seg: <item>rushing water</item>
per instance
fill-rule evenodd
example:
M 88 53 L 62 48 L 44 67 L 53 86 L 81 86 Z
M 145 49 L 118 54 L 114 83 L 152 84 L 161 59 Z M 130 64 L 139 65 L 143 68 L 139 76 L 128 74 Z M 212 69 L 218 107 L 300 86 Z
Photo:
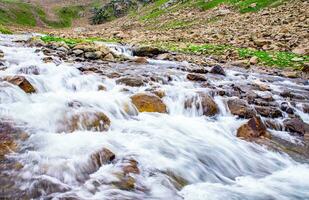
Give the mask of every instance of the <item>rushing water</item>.
M 186 73 L 177 70 L 172 64 L 156 62 L 145 66 L 139 66 L 132 64 L 112 64 L 111 69 L 125 74 L 154 75 L 162 77 L 163 82 L 167 74 L 173 79 L 167 83 L 153 82 L 152 86 L 161 88 L 167 93 L 163 100 L 168 108 L 168 114 L 150 113 L 137 113 L 130 101 L 130 94 L 147 90 L 151 85 L 134 88 L 116 84 L 115 79 L 100 76 L 95 74 L 83 74 L 77 69 L 82 63 L 64 63 L 58 64 L 42 62 L 43 53 L 35 53 L 35 48 L 25 47 L 12 41 L 18 37 L 0 35 L 0 48 L 4 53 L 5 65 L 7 69 L 0 71 L 0 77 L 17 74 L 25 76 L 38 91 L 33 94 L 26 94 L 18 87 L 2 82 L 0 90 L 0 118 L 9 118 L 20 125 L 31 136 L 20 144 L 22 151 L 8 155 L 23 165 L 23 169 L 6 172 L 15 179 L 15 187 L 36 199 L 151 199 L 224 200 L 228 199 L 273 200 L 309 199 L 309 165 L 295 161 L 283 152 L 270 151 L 265 147 L 236 138 L 236 129 L 247 120 L 238 119 L 230 114 L 225 105 L 223 97 L 214 97 L 220 108 L 220 114 L 214 118 L 203 116 L 197 108 L 184 109 L 184 101 L 189 96 L 193 96 L 198 90 L 207 92 L 210 90 L 185 79 Z M 107 132 L 81 131 L 67 133 L 58 131 L 59 123 L 70 110 L 68 103 L 79 101 L 85 111 L 102 111 L 111 119 L 111 127 Z M 119 178 L 115 175 L 121 171 L 121 163 L 127 159 L 137 160 L 140 173 L 131 175 L 135 180 L 135 190 L 120 190 L 111 183 Z M 116 162 L 104 165 L 94 172 L 87 169 L 91 155 L 104 147 L 116 154 Z M 259 74 L 244 74 L 234 71 L 227 71 L 227 76 L 222 79 L 213 79 L 212 84 L 219 85 L 234 82 L 259 80 Z M 284 81 L 277 77 L 278 81 L 270 85 L 274 91 L 281 89 L 280 85 L 305 88 L 309 86 L 293 83 L 288 80 Z M 281 137 L 294 142 L 299 142 L 298 138 L 291 136 L 286 132 L 273 132 Z M 27 73 L 23 69 L 34 65 L 39 71 L 38 75 Z M 309 122 L 309 116 L 295 107 L 304 121 Z M 103 83 L 107 91 L 98 91 L 97 87 Z

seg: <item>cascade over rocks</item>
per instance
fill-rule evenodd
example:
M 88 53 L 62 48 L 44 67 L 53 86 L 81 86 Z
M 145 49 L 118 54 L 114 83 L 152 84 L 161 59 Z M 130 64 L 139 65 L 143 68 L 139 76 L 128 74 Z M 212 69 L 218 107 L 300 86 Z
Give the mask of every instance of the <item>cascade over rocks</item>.
M 77 130 L 87 130 L 92 131 L 90 130 L 98 131 L 103 132 L 101 131 L 106 131 L 109 129 L 111 122 L 109 118 L 102 112 L 90 111 L 76 111 L 78 112 L 73 112 L 73 114 L 65 116 L 65 117 L 61 123 L 60 127 L 58 131 L 61 132 L 73 132 Z
M 15 76 L 10 76 L 4 77 L 4 79 L 3 80 L 15 85 L 21 88 L 24 92 L 29 93 L 35 93 L 36 91 L 36 90 L 31 84 L 24 76 L 17 75 Z
M 213 116 L 219 113 L 219 109 L 217 105 L 211 96 L 207 95 L 209 94 L 199 92 L 196 97 L 192 97 L 186 100 L 184 105 L 186 109 L 194 107 L 198 109 L 202 108 L 203 115 L 208 116 Z
M 243 100 L 236 98 L 232 98 L 234 99 L 229 99 L 227 102 L 228 107 L 230 111 L 233 115 L 237 115 L 242 118 L 250 118 L 254 116 L 255 116 L 256 113 L 253 108 L 252 109 L 245 100 Z
M 298 118 L 291 118 L 293 119 L 288 119 L 284 120 L 284 126 L 286 130 L 303 135 L 307 133 L 309 133 L 309 124 L 306 123 L 302 120 Z
M 237 137 L 250 140 L 251 139 L 262 137 L 269 138 L 271 137 L 269 133 L 267 131 L 266 127 L 262 121 L 260 117 L 255 116 L 252 118 L 246 123 L 237 129 Z
M 163 102 L 159 97 L 153 94 L 147 93 L 139 93 L 132 96 L 131 97 L 132 102 L 135 106 L 139 112 L 153 112 L 166 113 L 167 111 L 166 105 Z

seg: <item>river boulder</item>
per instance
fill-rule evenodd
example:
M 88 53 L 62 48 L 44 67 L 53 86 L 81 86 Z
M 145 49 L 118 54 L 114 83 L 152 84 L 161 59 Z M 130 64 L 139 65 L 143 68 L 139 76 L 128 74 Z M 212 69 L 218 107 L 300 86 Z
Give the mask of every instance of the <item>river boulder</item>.
M 237 137 L 248 140 L 262 137 L 269 138 L 271 137 L 267 130 L 266 126 L 265 126 L 260 117 L 254 116 L 246 123 L 237 129 Z
M 236 115 L 242 118 L 250 118 L 254 116 L 255 116 L 256 113 L 253 108 L 251 108 L 245 100 L 243 100 L 236 98 L 232 98 L 234 99 L 229 99 L 227 102 L 228 107 L 230 111 L 233 115 Z
M 221 66 L 217 65 L 213 67 L 210 71 L 210 73 L 217 74 L 225 76 L 226 74 L 224 70 Z
M 138 47 L 134 49 L 133 50 L 133 54 L 134 56 L 147 57 L 154 57 L 160 54 L 165 53 L 167 52 L 165 51 L 155 47 L 148 46 L 144 46 L 142 47 Z
M 72 112 L 74 113 L 67 116 L 66 116 L 64 120 L 62 120 L 60 129 L 57 131 L 62 132 L 73 132 L 77 130 L 91 130 L 98 131 L 103 132 L 101 131 L 106 131 L 109 129 L 111 122 L 109 118 L 102 112 L 88 111 L 84 111 L 82 112 Z
M 114 153 L 108 149 L 107 148 L 103 148 L 90 155 L 91 162 L 97 170 L 98 169 L 102 166 L 102 165 L 111 163 L 116 157 Z
M 219 113 L 219 109 L 212 97 L 205 93 L 198 93 L 197 96 L 193 97 L 191 97 L 185 101 L 185 105 L 184 105 L 186 109 L 189 108 L 196 107 L 194 108 L 198 109 L 202 108 L 203 114 L 203 115 L 208 116 L 213 116 Z
M 204 76 L 200 74 L 194 74 L 191 73 L 187 74 L 187 79 L 191 81 L 206 81 L 206 80 L 205 76 Z
M 167 111 L 166 105 L 163 102 L 159 97 L 153 94 L 147 93 L 139 93 L 132 96 L 131 97 L 132 102 L 135 106 L 139 112 L 153 112 L 166 113 Z
M 264 117 L 276 118 L 281 117 L 283 116 L 281 111 L 278 109 L 274 107 L 269 107 L 259 106 L 255 106 L 255 111 L 256 109 L 257 113 Z
M 23 76 L 17 75 L 19 76 L 10 76 L 4 77 L 4 80 L 19 87 L 20 88 L 25 92 L 28 93 L 35 93 L 36 91 L 36 90 L 27 79 Z
M 117 85 L 118 84 L 120 84 L 133 87 L 140 87 L 144 85 L 144 81 L 142 77 L 123 77 L 116 80 Z
M 292 132 L 297 133 L 301 135 L 303 135 L 307 133 L 309 133 L 309 124 L 305 123 L 302 119 L 298 118 L 294 118 L 290 119 L 285 119 L 283 123 L 286 130 Z

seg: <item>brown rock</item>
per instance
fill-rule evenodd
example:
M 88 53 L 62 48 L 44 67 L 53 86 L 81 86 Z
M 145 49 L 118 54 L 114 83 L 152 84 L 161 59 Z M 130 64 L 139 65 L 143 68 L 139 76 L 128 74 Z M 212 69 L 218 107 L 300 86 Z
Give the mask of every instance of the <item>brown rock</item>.
M 199 110 L 202 105 L 203 115 L 209 116 L 213 116 L 216 115 L 219 111 L 219 109 L 212 97 L 205 93 L 197 93 L 199 94 L 195 97 L 192 97 L 186 100 L 184 105 L 186 109 L 189 108 L 195 107 Z
M 149 57 L 153 57 L 163 53 L 166 53 L 166 51 L 164 51 L 158 48 L 149 46 L 143 46 L 145 47 L 140 47 L 136 48 L 133 50 L 133 54 L 134 56 Z
M 265 126 L 260 118 L 261 117 L 253 117 L 245 124 L 240 127 L 239 128 L 237 131 L 237 137 L 243 138 L 244 139 L 248 139 L 248 140 L 261 137 L 270 138 L 270 134 L 267 131 L 266 126 Z
M 193 81 L 206 81 L 206 79 L 203 75 L 197 74 L 193 74 L 189 73 L 191 74 L 187 74 L 187 79 Z
M 153 94 L 144 93 L 140 93 L 132 96 L 131 97 L 132 102 L 135 106 L 139 112 L 153 112 L 166 113 L 167 111 L 166 105 L 163 102 L 159 97 Z
M 256 109 L 257 113 L 264 117 L 268 117 L 275 118 L 281 117 L 283 116 L 281 111 L 278 109 L 274 107 L 267 107 L 259 106 L 255 106 L 255 111 Z
M 108 149 L 106 148 L 104 148 L 94 153 L 90 156 L 91 160 L 91 164 L 92 162 L 97 170 L 99 168 L 103 165 L 111 163 L 115 158 L 116 157 L 115 154 Z
M 16 151 L 17 147 L 17 145 L 14 141 L 12 137 L 10 135 L 1 133 L 0 136 L 0 162 L 2 158 L 3 159 L 6 154 L 12 152 Z
M 302 107 L 303 112 L 305 113 L 309 113 L 309 104 L 303 104 Z
M 210 71 L 210 73 L 224 75 L 225 76 L 226 75 L 224 70 L 221 66 L 217 65 L 213 67 Z
M 256 113 L 255 113 L 254 109 L 253 109 L 248 105 L 246 101 L 240 99 L 236 99 L 236 98 L 234 99 L 229 99 L 227 102 L 228 107 L 230 111 L 233 115 L 236 115 L 243 118 L 250 118 L 254 116 L 255 116 Z
M 130 160 L 126 162 L 122 168 L 125 175 L 126 174 L 132 173 L 135 174 L 140 174 L 140 171 L 138 167 L 138 162 L 136 160 L 132 159 L 130 159 Z
M 35 93 L 36 91 L 35 89 L 27 79 L 23 76 L 7 76 L 9 77 L 5 77 L 4 80 L 19 87 L 27 93 Z
M 62 131 L 66 132 L 73 132 L 77 130 L 90 130 L 101 131 L 105 131 L 109 129 L 111 123 L 109 118 L 102 112 L 88 111 L 84 111 L 86 112 L 76 112 L 65 117 L 65 119 L 61 122 L 61 126 L 59 130 L 57 131 L 62 132 Z
M 286 130 L 303 135 L 307 133 L 309 133 L 309 124 L 305 123 L 302 119 L 296 118 L 291 118 L 293 119 L 288 119 L 284 120 L 284 123 L 283 121 Z
M 139 64 L 144 64 L 148 63 L 147 59 L 144 57 L 136 57 L 138 58 L 134 58 L 133 61 Z
M 254 57 L 251 57 L 249 61 L 251 63 L 249 64 L 256 65 L 258 63 L 259 59 L 257 56 L 252 56 Z
M 117 85 L 118 84 L 121 84 L 133 87 L 139 87 L 144 85 L 144 83 L 143 78 L 139 77 L 122 77 L 124 78 L 120 78 L 116 80 Z

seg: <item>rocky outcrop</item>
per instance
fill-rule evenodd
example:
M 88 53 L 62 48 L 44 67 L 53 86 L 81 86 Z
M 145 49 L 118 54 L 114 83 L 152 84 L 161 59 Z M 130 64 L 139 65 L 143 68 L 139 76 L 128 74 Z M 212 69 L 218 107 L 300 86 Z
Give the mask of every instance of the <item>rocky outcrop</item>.
M 237 137 L 239 137 L 243 139 L 249 140 L 262 137 L 266 138 L 270 138 L 270 134 L 267 131 L 266 127 L 262 121 L 260 117 L 256 117 L 256 116 L 252 118 L 246 123 L 237 129 Z
M 250 118 L 254 116 L 255 116 L 256 113 L 253 108 L 251 108 L 245 100 L 240 100 L 242 99 L 233 98 L 235 99 L 229 99 L 227 102 L 228 107 L 230 111 L 233 115 L 236 115 L 243 118 Z
M 202 109 L 203 115 L 208 116 L 214 116 L 219 113 L 219 109 L 212 97 L 205 93 L 198 93 L 197 96 L 188 98 L 185 102 L 185 105 L 184 105 L 186 109 L 195 107 L 197 109 Z
M 288 119 L 284 120 L 284 126 L 286 130 L 295 133 L 299 133 L 297 134 L 303 135 L 307 133 L 309 133 L 309 124 L 306 123 L 302 120 L 298 118 L 294 118 L 292 119 Z
M 6 76 L 8 77 L 4 77 L 3 80 L 4 80 L 19 87 L 20 88 L 25 92 L 28 93 L 35 93 L 36 91 L 36 90 L 27 79 L 23 76 Z
M 166 105 L 163 102 L 159 97 L 153 94 L 147 93 L 141 93 L 131 96 L 131 98 L 132 102 L 139 112 L 151 112 L 166 113 L 167 111 Z

